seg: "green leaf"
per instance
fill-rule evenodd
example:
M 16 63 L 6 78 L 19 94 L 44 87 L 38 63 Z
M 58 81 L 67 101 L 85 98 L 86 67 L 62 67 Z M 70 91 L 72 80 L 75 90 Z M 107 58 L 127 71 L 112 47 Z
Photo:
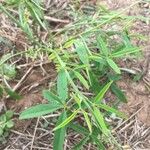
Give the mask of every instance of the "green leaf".
M 90 133 L 92 133 L 92 126 L 89 118 L 87 112 L 86 113 L 83 109 L 82 112 L 84 116 L 86 122 L 89 129 Z
M 133 47 L 129 48 L 125 48 L 122 50 L 115 52 L 111 54 L 111 57 L 117 58 L 120 57 L 124 57 L 126 55 L 135 53 L 140 51 L 140 48 L 136 47 Z
M 0 74 L 6 75 L 5 76 L 8 80 L 13 78 L 17 75 L 16 74 L 15 66 L 5 63 L 6 64 L 3 64 L 0 68 Z
M 7 110 L 5 114 L 7 119 L 8 120 L 12 118 L 14 113 L 12 112 L 14 111 L 9 110 L 8 111 Z
M 73 150 L 82 150 L 84 145 L 85 145 L 89 138 L 88 136 L 86 137 L 85 137 L 77 144 L 73 147 Z
M 68 99 L 68 82 L 67 77 L 65 71 L 66 70 L 60 70 L 58 74 L 57 81 L 57 93 L 59 97 L 59 100 L 60 98 L 63 102 L 66 101 L 67 97 Z
M 34 16 L 34 18 L 43 28 L 43 29 L 47 30 L 46 26 L 44 22 L 41 20 L 44 20 L 44 15 L 42 10 L 33 3 L 29 2 L 30 1 L 25 1 L 27 5 L 28 9 L 32 15 L 33 18 Z
M 91 83 L 91 90 L 96 94 L 100 93 L 99 92 L 99 90 L 101 87 L 97 77 L 92 71 L 88 72 L 90 73 Z
M 88 83 L 85 79 L 79 72 L 75 71 L 74 72 L 75 75 L 85 87 L 87 89 L 89 89 L 89 87 Z
M 63 150 L 63 146 L 65 138 L 66 131 L 66 127 L 59 129 L 56 131 L 55 130 L 54 136 L 53 149 L 56 150 Z M 57 126 L 64 120 L 67 118 L 66 112 L 65 111 L 59 116 L 56 126 Z
M 127 32 L 125 33 L 123 33 L 122 36 L 125 46 L 129 48 L 133 47 Z
M 79 39 L 75 41 L 75 45 L 76 51 L 82 63 L 86 65 L 89 65 L 89 61 L 88 54 L 86 47 L 81 39 Z
M 94 116 L 98 123 L 101 128 L 102 132 L 106 135 L 109 135 L 109 131 L 105 123 L 103 116 L 99 110 L 98 108 L 94 107 L 93 106 L 93 110 Z
M 17 93 L 11 90 L 12 89 L 5 88 L 5 90 L 10 97 L 15 100 L 17 100 L 21 99 L 21 96 Z
M 0 85 L 0 97 L 4 96 L 3 95 L 3 89 Z
M 99 47 L 103 55 L 104 54 L 106 56 L 108 56 L 109 52 L 106 44 L 100 35 L 97 37 L 98 48 Z
M 7 129 L 8 128 L 12 128 L 14 126 L 14 122 L 11 120 L 9 120 L 6 124 Z
M 3 129 L 3 127 L 2 129 L 0 125 L 0 136 L 2 136 L 4 132 Z
M 116 109 L 104 104 L 97 104 L 98 108 L 99 106 L 100 108 L 112 113 L 114 113 L 118 116 L 121 117 L 126 118 L 125 114 L 117 110 Z
M 125 95 L 124 94 L 118 87 L 114 82 L 111 86 L 111 89 L 113 93 L 117 96 L 119 100 L 125 103 L 127 103 L 127 100 Z
M 107 62 L 112 69 L 118 74 L 122 74 L 121 73 L 120 69 L 117 65 L 112 59 L 108 58 L 107 59 L 106 58 Z
M 107 83 L 97 95 L 94 99 L 95 104 L 96 103 L 100 102 L 103 98 L 105 94 L 108 90 L 113 82 L 114 81 L 109 81 L 111 82 Z
M 51 113 L 63 107 L 59 105 L 61 104 L 57 104 L 53 103 L 51 104 L 40 104 L 27 109 L 22 112 L 19 118 L 20 119 L 26 119 L 38 117 L 45 115 L 49 113 Z
M 69 39 L 68 41 L 64 43 L 63 48 L 68 48 L 72 46 L 74 44 L 75 40 L 76 39 Z
M 61 104 L 63 104 L 61 100 L 54 94 L 51 92 L 47 90 L 43 90 L 43 94 L 42 94 L 44 98 L 44 99 L 49 100 L 47 101 L 54 103 L 52 102 L 57 102 Z
M 75 118 L 79 110 L 77 110 L 73 112 L 71 116 L 70 116 L 61 123 L 56 127 L 55 126 L 54 131 L 59 129 L 65 126 Z

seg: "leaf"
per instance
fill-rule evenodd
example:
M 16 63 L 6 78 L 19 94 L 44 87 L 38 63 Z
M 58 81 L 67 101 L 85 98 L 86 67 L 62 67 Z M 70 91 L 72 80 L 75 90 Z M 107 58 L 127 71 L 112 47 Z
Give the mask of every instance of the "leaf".
M 2 136 L 4 132 L 3 129 L 3 127 L 2 129 L 0 125 L 0 136 Z
M 63 107 L 58 104 L 51 103 L 53 104 L 41 104 L 34 106 L 31 107 L 23 111 L 20 116 L 19 119 L 26 119 L 38 117 L 45 115 L 49 113 L 51 113 Z
M 53 129 L 55 131 L 65 126 L 74 119 L 78 112 L 78 110 L 77 110 L 73 112 L 71 116 L 70 116 L 61 123 L 56 127 Z
M 15 100 L 17 100 L 21 99 L 21 96 L 17 93 L 11 90 L 12 89 L 5 88 L 5 90 L 10 97 Z
M 140 48 L 136 47 L 133 47 L 129 48 L 125 48 L 122 50 L 115 52 L 111 54 L 111 57 L 116 58 L 120 57 L 124 57 L 126 55 L 138 52 L 140 51 Z
M 91 137 L 93 141 L 97 144 L 98 148 L 100 148 L 100 150 L 105 150 L 105 148 L 102 143 L 98 138 L 98 137 L 93 134 L 89 135 L 89 131 L 84 127 L 78 124 L 72 123 L 69 125 L 69 128 L 73 129 L 75 131 L 80 134 L 85 135 L 87 138 L 87 136 Z
M 79 39 L 75 41 L 75 45 L 76 51 L 82 63 L 86 65 L 89 65 L 89 61 L 88 54 L 86 48 L 86 47 L 83 42 L 83 41 Z
M 61 101 L 66 101 L 66 100 L 68 97 L 68 82 L 67 77 L 65 71 L 66 70 L 60 70 L 58 74 L 57 81 L 57 93 L 59 97 L 59 99 L 63 100 Z
M 86 122 L 89 129 L 90 133 L 92 133 L 92 126 L 89 118 L 87 112 L 86 113 L 83 109 L 82 112 L 84 116 Z
M 117 96 L 119 100 L 125 103 L 127 103 L 127 101 L 126 97 L 122 91 L 120 90 L 116 84 L 112 84 L 111 87 L 112 92 Z
M 98 108 L 94 107 L 93 106 L 93 110 L 94 116 L 98 123 L 101 128 L 102 132 L 106 135 L 109 135 L 109 130 L 108 130 L 104 120 L 103 116 L 99 110 Z
M 87 81 L 86 80 L 79 72 L 75 71 L 74 72 L 75 75 L 85 87 L 87 89 L 89 89 L 89 86 Z
M 90 73 L 91 83 L 91 90 L 96 94 L 100 93 L 99 92 L 99 90 L 101 87 L 97 77 L 92 71 L 88 72 Z
M 114 113 L 120 117 L 126 118 L 125 114 L 117 110 L 116 109 L 104 104 L 99 104 L 96 106 L 100 107 L 100 108 L 112 113 Z
M 117 65 L 112 59 L 108 58 L 107 59 L 106 58 L 107 62 L 112 69 L 118 74 L 121 74 L 121 72 L 118 66 Z
M 0 97 L 4 96 L 3 95 L 3 89 L 0 85 Z
M 54 103 L 52 102 L 57 102 L 61 104 L 63 104 L 61 100 L 54 94 L 51 92 L 47 90 L 43 90 L 43 95 L 44 99 L 47 99 L 48 101 Z
M 7 111 L 6 111 L 5 115 L 7 119 L 8 120 L 12 118 L 14 113 L 12 112 L 14 111 L 9 110 Z
M 114 81 L 111 81 L 105 85 L 102 89 L 101 91 L 100 89 L 100 91 L 94 99 L 95 104 L 96 103 L 100 102 L 103 98 L 105 94 L 108 90 L 113 82 Z
M 129 48 L 133 47 L 131 43 L 130 39 L 127 32 L 126 32 L 122 34 L 122 36 L 125 46 Z
M 13 54 L 9 53 L 7 54 L 6 54 L 3 56 L 2 57 L 0 60 L 0 66 L 4 64 L 4 63 L 12 57 L 12 55 Z
M 89 136 L 85 137 L 77 144 L 73 147 L 73 150 L 82 150 L 83 147 L 88 140 L 90 138 L 88 137 Z
M 66 42 L 64 43 L 63 48 L 68 48 L 72 46 L 75 41 L 75 39 L 71 39 L 73 38 L 70 39 Z
M 66 127 L 59 129 L 56 131 L 55 130 L 54 136 L 53 149 L 56 150 L 63 150 L 63 146 L 65 138 L 66 131 Z M 65 111 L 59 116 L 56 126 L 57 126 L 64 120 L 67 118 L 66 112 Z
M 2 65 L 0 69 L 0 74 L 1 74 L 5 75 L 8 80 L 11 79 L 13 79 L 16 75 L 16 71 L 15 66 L 14 66 L 6 63 Z
M 100 35 L 97 37 L 97 42 L 98 46 L 100 49 L 103 55 L 104 54 L 106 56 L 108 56 L 109 52 L 107 48 L 107 45 L 106 44 Z
M 34 18 L 43 28 L 43 29 L 47 30 L 46 26 L 44 22 L 41 21 L 44 20 L 44 17 L 42 9 L 41 9 L 35 5 L 35 4 L 28 1 L 25 1 L 27 5 L 28 9 L 32 15 L 33 18 L 34 16 Z
M 6 126 L 8 128 L 12 128 L 14 126 L 14 122 L 12 120 L 8 120 L 10 121 L 7 121 Z

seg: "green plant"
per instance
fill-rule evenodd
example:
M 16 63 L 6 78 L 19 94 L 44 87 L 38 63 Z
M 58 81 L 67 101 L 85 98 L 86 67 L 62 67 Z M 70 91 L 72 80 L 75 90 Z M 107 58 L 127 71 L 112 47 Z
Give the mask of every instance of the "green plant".
M 115 62 L 115 60 L 129 54 L 134 53 L 139 51 L 139 48 L 133 46 L 129 47 L 124 44 L 120 48 L 113 50 L 108 48 L 107 38 L 103 37 L 103 34 L 99 33 L 95 33 L 95 40 L 96 44 L 95 48 L 89 49 L 86 41 L 82 38 L 74 40 L 69 46 L 67 42 L 60 49 L 56 49 L 44 48 L 51 53 L 50 58 L 56 64 L 58 73 L 57 80 L 56 88 L 57 90 L 53 92 L 47 90 L 43 92 L 44 98 L 48 100 L 48 104 L 41 104 L 30 108 L 21 113 L 20 119 L 26 119 L 30 118 L 37 117 L 60 110 L 62 112 L 54 129 L 55 133 L 54 142 L 54 149 L 62 149 L 65 135 L 67 129 L 70 128 L 72 123 L 74 127 L 79 124 L 73 119 L 80 117 L 83 117 L 85 121 L 86 125 L 85 124 L 82 126 L 87 126 L 89 130 L 87 133 L 88 137 L 84 139 L 79 143 L 80 147 L 81 147 L 88 141 L 96 143 L 99 149 L 105 149 L 103 143 L 98 140 L 100 134 L 101 141 L 104 137 L 106 142 L 118 145 L 113 138 L 109 129 L 109 124 L 105 121 L 105 117 L 110 113 L 114 113 L 120 117 L 125 117 L 125 115 L 118 111 L 114 108 L 107 105 L 103 103 L 105 93 L 107 92 L 110 87 L 114 93 L 121 101 L 126 102 L 126 99 L 123 93 L 117 86 L 115 83 L 119 78 L 121 73 L 121 69 L 119 67 Z M 98 76 L 105 77 L 105 83 L 101 87 L 98 80 Z M 84 90 L 91 92 L 93 96 L 89 97 L 84 94 Z M 73 52 L 63 50 L 69 47 L 74 48 Z M 55 141 L 60 141 L 59 148 Z M 95 135 L 95 130 L 99 132 L 99 134 Z M 97 53 L 95 50 L 97 47 L 99 50 Z M 96 83 L 99 86 L 95 87 Z M 72 122 L 76 122 L 75 124 Z M 78 143 L 76 146 L 78 147 Z
M 26 119 L 33 118 L 52 113 L 59 110 L 61 113 L 54 129 L 54 140 L 53 144 L 54 150 L 59 150 L 63 149 L 63 145 L 67 131 L 70 128 L 84 136 L 79 143 L 75 145 L 74 149 L 81 149 L 88 142 L 95 144 L 99 150 L 104 150 L 108 143 L 114 145 L 119 149 L 121 149 L 121 147 L 114 138 L 111 133 L 110 126 L 106 119 L 111 114 L 115 114 L 121 117 L 125 118 L 125 115 L 117 110 L 115 106 L 108 104 L 105 95 L 109 89 L 116 95 L 116 102 L 127 102 L 126 97 L 117 85 L 116 82 L 121 79 L 122 68 L 118 66 L 120 59 L 121 59 L 139 52 L 140 48 L 133 45 L 129 33 L 130 25 L 137 17 L 128 17 L 122 13 L 126 10 L 120 12 L 111 12 L 104 9 L 96 11 L 97 18 L 90 16 L 78 14 L 75 12 L 74 16 L 78 16 L 78 20 L 75 20 L 72 24 L 65 27 L 59 32 L 52 36 L 54 43 L 48 43 L 44 46 L 42 42 L 38 44 L 38 50 L 45 52 L 49 55 L 49 59 L 55 64 L 58 75 L 56 84 L 53 88 L 54 90 L 43 90 L 43 97 L 49 102 L 46 104 L 42 104 L 29 108 L 21 113 L 20 119 Z M 42 15 L 37 13 L 35 16 L 34 10 L 31 11 L 26 0 L 21 3 L 16 3 L 19 8 L 20 14 L 20 20 L 18 24 L 26 34 L 33 32 L 28 29 L 32 27 L 29 21 L 22 19 L 26 17 L 22 11 L 27 9 L 34 20 L 38 21 L 39 25 L 44 27 L 39 18 Z M 54 41 L 60 33 L 64 38 L 62 43 L 57 42 Z M 37 8 L 33 7 L 33 9 L 42 11 L 41 6 L 34 1 Z M 4 12 L 12 18 L 5 7 L 1 6 Z M 80 117 L 84 118 L 84 122 L 81 125 L 78 120 Z M 115 24 L 117 28 L 113 28 Z M 110 28 L 106 28 L 106 26 L 110 26 Z M 90 93 L 90 97 L 87 93 L 86 92 Z M 122 28 L 118 30 L 121 25 Z M 21 9 L 22 5 L 24 9 Z
M 13 113 L 12 111 L 6 111 L 4 114 L 0 115 L 0 142 L 4 142 L 2 141 L 8 136 L 9 132 L 10 129 L 14 126 L 14 122 L 12 121 Z

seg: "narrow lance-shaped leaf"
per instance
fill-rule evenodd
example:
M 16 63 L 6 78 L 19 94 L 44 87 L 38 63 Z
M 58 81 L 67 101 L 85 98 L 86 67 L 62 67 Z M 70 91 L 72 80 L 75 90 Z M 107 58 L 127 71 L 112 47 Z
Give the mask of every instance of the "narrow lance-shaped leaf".
M 114 81 L 109 81 L 111 82 L 107 83 L 97 95 L 94 99 L 95 104 L 96 103 L 100 102 L 103 98 L 105 94 L 108 90 L 113 82 Z
M 54 136 L 53 149 L 56 150 L 63 150 L 63 146 L 65 138 L 66 131 L 66 127 L 59 129 L 55 131 Z M 66 112 L 65 111 L 59 116 L 56 126 L 60 124 L 61 122 L 67 118 Z
M 87 81 L 86 80 L 79 72 L 75 71 L 74 72 L 75 76 L 79 79 L 82 84 L 88 89 L 89 89 L 89 86 Z
M 124 57 L 126 55 L 135 53 L 140 51 L 140 48 L 136 47 L 133 47 L 129 48 L 125 48 L 119 51 L 115 52 L 111 54 L 111 57 L 117 58 L 120 57 Z
M 112 92 L 117 96 L 119 100 L 125 103 L 127 103 L 127 100 L 125 94 L 120 90 L 116 84 L 112 84 L 111 87 Z
M 87 112 L 86 113 L 83 109 L 82 112 L 84 116 L 86 122 L 89 129 L 90 133 L 92 133 L 92 126 L 89 118 Z
M 51 113 L 63 107 L 59 104 L 56 104 L 52 103 L 50 104 L 40 104 L 27 109 L 22 112 L 19 118 L 22 119 L 27 119 L 32 118 L 39 117 L 43 115 L 45 115 L 49 113 Z
M 105 54 L 103 55 L 108 56 L 109 52 L 106 44 L 100 35 L 97 37 L 97 42 L 99 47 L 102 52 L 102 54 Z
M 104 104 L 97 104 L 98 108 L 99 106 L 100 108 L 112 113 L 114 113 L 118 116 L 121 117 L 126 118 L 125 114 L 117 110 L 116 109 Z
M 59 99 L 63 100 L 61 101 L 66 101 L 66 100 L 68 97 L 68 82 L 67 77 L 65 71 L 66 70 L 60 70 L 58 74 L 57 81 L 57 93 L 59 97 Z
M 107 62 L 112 69 L 118 74 L 122 74 L 121 73 L 120 69 L 117 65 L 112 59 L 108 58 L 107 59 L 106 58 Z
M 93 107 L 93 110 L 94 116 L 98 123 L 101 128 L 102 132 L 106 135 L 110 134 L 109 133 L 109 131 L 105 123 L 103 116 L 97 107 Z
M 65 126 L 75 118 L 78 112 L 78 110 L 77 110 L 73 112 L 71 116 L 70 116 L 56 127 L 55 126 L 54 131 L 59 129 Z
M 83 40 L 79 40 L 79 39 L 75 41 L 75 45 L 76 51 L 82 63 L 88 65 L 89 63 L 88 53 L 84 44 L 82 41 Z

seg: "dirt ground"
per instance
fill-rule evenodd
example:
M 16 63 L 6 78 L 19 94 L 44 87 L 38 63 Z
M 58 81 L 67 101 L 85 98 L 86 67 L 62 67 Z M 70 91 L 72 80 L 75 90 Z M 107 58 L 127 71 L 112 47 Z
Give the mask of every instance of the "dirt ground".
M 13 61 L 17 64 L 18 74 L 17 78 L 9 83 L 11 87 L 16 88 L 16 91 L 22 95 L 22 99 L 18 102 L 18 101 L 9 100 L 5 101 L 7 107 L 17 112 L 14 120 L 16 125 L 11 131 L 9 138 L 4 143 L 0 145 L 0 150 L 24 150 L 33 149 L 38 150 L 42 149 L 48 150 L 53 149 L 49 142 L 53 140 L 53 133 L 50 131 L 54 124 L 51 124 L 51 120 L 55 117 L 59 116 L 59 114 L 54 114 L 44 117 L 27 121 L 21 121 L 17 119 L 18 113 L 26 108 L 39 103 L 44 103 L 41 93 L 42 89 L 47 87 L 51 87 L 53 83 L 56 79 L 55 66 L 47 60 L 48 55 L 44 57 L 40 56 L 38 61 L 33 62 L 27 58 L 19 58 Z M 123 67 L 131 69 L 137 73 L 142 75 L 141 79 L 137 82 L 133 82 L 132 78 L 129 74 L 125 74 L 122 81 L 118 82 L 119 87 L 124 90 L 126 94 L 128 99 L 128 103 L 120 106 L 120 110 L 126 113 L 130 117 L 126 120 L 118 120 L 117 124 L 113 131 L 120 141 L 121 144 L 124 145 L 123 150 L 150 150 L 150 82 L 150 41 L 136 40 L 135 43 L 140 46 L 142 45 L 144 47 L 143 52 L 143 56 L 138 59 L 126 59 L 122 61 L 120 65 Z M 0 49 L 3 49 L 4 52 L 0 51 L 0 55 L 7 53 L 15 47 L 19 50 L 26 49 L 29 47 L 28 43 L 25 37 L 19 29 L 11 24 L 4 15 L 0 14 L 0 36 L 6 38 L 10 44 L 10 46 L 6 46 L 5 44 L 0 44 Z M 105 4 L 109 9 L 116 10 L 120 10 L 127 7 L 132 4 L 135 0 L 92 0 L 88 2 L 95 5 L 101 3 Z M 129 15 L 141 15 L 150 18 L 150 3 L 146 2 L 142 2 L 128 10 L 127 13 Z M 139 21 L 134 23 L 133 32 L 138 32 L 150 38 L 150 22 Z M 69 150 L 72 145 L 77 142 L 79 136 L 72 132 L 70 132 L 66 141 L 65 142 L 65 149 Z M 59 1 L 60 3 L 56 0 L 56 4 L 58 8 L 65 9 L 70 0 Z M 84 148 L 89 150 L 93 150 L 96 148 L 94 146 L 89 144 Z M 0 111 L 3 107 L 3 103 L 0 102 Z M 113 150 L 114 148 L 110 148 Z

